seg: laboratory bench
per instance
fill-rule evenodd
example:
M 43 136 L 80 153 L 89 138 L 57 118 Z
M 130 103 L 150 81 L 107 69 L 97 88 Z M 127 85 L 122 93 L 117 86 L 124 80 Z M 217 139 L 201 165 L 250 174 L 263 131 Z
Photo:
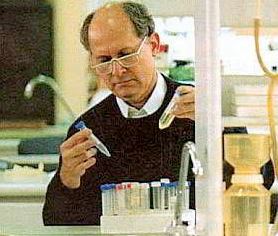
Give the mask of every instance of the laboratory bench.
M 68 127 L 68 123 L 64 125 L 59 125 L 49 126 L 38 128 L 16 128 L 0 129 L 0 156 L 1 160 L 20 164 L 26 162 L 31 163 L 36 163 L 40 162 L 57 164 L 57 156 L 59 152 L 59 146 L 65 139 Z
M 60 125 L 51 125 L 43 127 L 37 128 L 14 128 L 0 129 L 0 139 L 21 139 L 26 138 L 41 137 L 60 136 L 65 136 L 70 124 L 62 124 Z
M 101 233 L 101 229 L 100 226 L 40 226 L 36 225 L 36 226 L 32 225 L 32 226 L 28 225 L 16 224 L 12 224 L 10 225 L 1 225 L 0 230 L 0 236 L 20 236 L 27 235 L 25 236 L 32 235 L 50 235 L 81 235 L 85 236 L 94 235 L 105 235 L 110 236 L 115 235 L 122 235 L 137 236 L 135 235 L 141 236 L 139 235 L 146 236 L 165 236 L 169 234 L 163 233 L 141 233 L 123 234 L 125 233 L 117 234 L 107 234 Z M 273 225 L 269 225 L 269 227 L 268 231 L 270 232 Z M 206 234 L 202 233 L 201 234 L 197 234 L 197 236 L 203 236 Z M 251 235 L 256 235 L 255 231 L 251 231 L 255 233 Z
M 59 161 L 59 154 L 30 154 L 26 155 L 9 155 L 1 156 L 0 154 L 0 160 L 3 161 L 13 164 L 32 165 L 40 163 L 44 163 L 46 165 L 58 165 Z
M 57 125 L 38 128 L 18 128 L 0 129 L 0 225 L 12 225 L 16 222 L 20 222 L 24 225 L 43 225 L 42 218 L 42 210 L 46 191 L 49 182 L 54 174 L 59 162 L 58 145 L 64 138 L 67 131 L 68 125 Z M 40 172 L 33 172 L 25 171 L 25 167 L 33 167 L 37 168 L 42 163 L 45 165 Z M 19 172 L 9 172 L 18 165 Z M 20 167 L 24 168 L 21 171 Z M 53 171 L 51 172 L 44 172 L 46 171 Z
M 11 235 L 12 236 L 33 235 L 87 235 L 131 235 L 131 234 L 102 234 L 99 226 L 37 226 L 19 225 L 11 224 L 13 225 L 1 226 L 0 229 L 0 235 L 7 236 Z M 146 234 L 132 234 L 133 235 L 131 236 L 137 235 L 154 236 L 165 235 L 167 234 L 161 233 L 152 233 L 148 234 L 144 233 Z
M 39 175 L 30 176 L 26 176 L 10 175 L 3 171 L 0 171 L 0 225 L 9 225 L 15 222 L 19 222 L 25 225 L 32 223 L 32 225 L 42 225 L 42 211 L 45 195 L 49 181 L 50 181 L 54 173 L 55 172 L 48 173 L 44 172 Z

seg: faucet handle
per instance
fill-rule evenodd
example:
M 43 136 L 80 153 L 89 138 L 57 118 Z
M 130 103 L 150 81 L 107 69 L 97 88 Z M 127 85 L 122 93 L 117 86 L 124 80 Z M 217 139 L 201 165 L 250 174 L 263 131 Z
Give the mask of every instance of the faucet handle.
M 195 175 L 202 176 L 203 174 L 203 168 L 200 161 L 197 157 L 195 145 L 193 142 L 190 141 L 185 144 L 185 145 L 188 150 L 190 158 L 191 158 L 193 166 L 192 170 Z
M 197 176 L 198 174 L 198 176 L 202 176 L 203 174 L 203 169 L 201 165 L 201 162 L 200 161 L 195 159 L 194 162 L 192 159 L 193 164 L 193 168 L 192 169 L 193 173 Z

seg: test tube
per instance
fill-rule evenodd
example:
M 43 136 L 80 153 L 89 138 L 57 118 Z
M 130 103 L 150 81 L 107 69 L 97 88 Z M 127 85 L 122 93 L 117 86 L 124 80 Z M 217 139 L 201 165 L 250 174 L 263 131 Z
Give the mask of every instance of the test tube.
M 170 183 L 170 179 L 168 178 L 162 178 L 160 179 L 161 185 L 161 209 L 167 209 L 169 208 L 168 201 L 168 195 L 167 197 L 168 191 L 166 191 L 167 185 L 168 184 Z
M 117 214 L 117 210 L 116 205 L 117 205 L 116 201 L 116 197 L 115 188 L 116 184 L 112 184 L 114 183 L 110 184 L 109 185 L 110 200 L 111 202 L 111 214 L 113 215 Z
M 171 196 L 177 196 L 177 191 L 178 181 L 174 181 L 176 182 L 172 182 L 170 193 Z
M 152 205 L 154 210 L 158 210 L 161 209 L 161 189 L 160 191 L 161 186 L 161 182 L 157 181 L 153 181 L 152 183 L 151 181 L 152 198 Z
M 172 211 L 176 210 L 175 209 L 176 202 L 177 198 L 177 190 L 178 182 L 171 182 L 169 185 L 169 209 Z
M 105 216 L 111 215 L 113 214 L 111 209 L 112 209 L 111 203 L 112 203 L 111 199 L 111 195 L 109 189 L 110 191 L 110 185 L 108 184 L 103 184 L 105 185 L 101 185 L 100 187 L 102 195 L 102 215 Z
M 129 214 L 129 212 L 130 214 L 132 209 L 131 206 L 131 183 L 129 182 L 123 182 L 122 185 L 124 190 L 125 200 L 125 212 Z
M 165 208 L 163 209 L 167 210 L 170 210 L 170 202 L 171 204 L 170 199 L 170 192 L 172 183 L 165 183 Z
M 187 181 L 185 183 L 185 192 L 182 193 L 183 197 L 182 210 L 186 210 L 189 209 L 189 195 L 190 183 L 191 182 Z
M 91 135 L 92 139 L 96 142 L 96 145 L 97 149 L 108 157 L 111 157 L 111 155 L 106 146 L 92 133 Z M 87 128 L 84 122 L 83 121 L 79 121 L 75 126 L 76 129 L 82 130 L 86 128 Z
M 149 210 L 150 208 L 150 192 L 149 183 L 141 183 L 140 186 L 140 209 L 143 211 Z
M 159 129 L 164 129 L 168 127 L 169 127 L 173 120 L 175 116 L 171 113 L 171 112 L 175 104 L 175 101 L 180 95 L 179 91 L 176 90 L 173 97 L 168 105 L 161 116 L 159 120 Z
M 161 198 L 160 205 L 161 203 L 160 208 L 160 209 L 164 210 L 165 208 L 165 194 L 166 190 L 165 192 L 166 187 L 166 183 L 161 182 L 160 192 Z
M 160 181 L 162 183 L 170 183 L 170 179 L 168 178 L 161 178 Z
M 125 212 L 125 195 L 124 188 L 122 184 L 116 184 L 115 188 L 116 198 L 116 204 L 117 214 L 119 215 L 123 215 Z
M 131 213 L 133 214 L 136 214 L 138 211 L 140 207 L 140 186 L 139 182 L 131 182 L 131 189 L 130 187 L 131 192 L 131 196 L 130 200 L 131 204 L 131 211 L 132 209 Z

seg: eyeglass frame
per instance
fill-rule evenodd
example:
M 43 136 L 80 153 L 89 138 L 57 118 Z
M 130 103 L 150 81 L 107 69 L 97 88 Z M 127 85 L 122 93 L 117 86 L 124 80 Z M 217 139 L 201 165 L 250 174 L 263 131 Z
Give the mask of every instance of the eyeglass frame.
M 113 62 L 117 62 L 120 65 L 125 68 L 129 68 L 138 64 L 139 60 L 139 58 L 136 63 L 129 66 L 123 65 L 121 61 L 121 60 L 125 59 L 129 57 L 133 57 L 134 56 L 139 57 L 140 54 L 144 44 L 147 38 L 147 36 L 145 36 L 140 44 L 140 45 L 137 51 L 133 53 L 131 53 L 127 55 L 117 58 L 113 58 L 109 61 L 97 64 L 98 65 L 91 66 L 91 69 L 96 70 L 97 73 L 97 68 L 106 64 L 108 65 L 111 64 L 111 70 L 110 70 L 105 73 L 99 73 L 97 74 L 107 75 L 112 73 L 113 69 Z

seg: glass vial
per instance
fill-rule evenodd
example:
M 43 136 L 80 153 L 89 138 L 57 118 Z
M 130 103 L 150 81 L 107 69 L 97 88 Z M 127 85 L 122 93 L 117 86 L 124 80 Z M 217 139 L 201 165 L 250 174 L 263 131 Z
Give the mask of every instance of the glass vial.
M 151 182 L 152 198 L 152 205 L 154 210 L 158 210 L 161 209 L 161 182 L 156 181 L 152 181 L 154 182 Z
M 159 120 L 159 129 L 164 129 L 168 127 L 169 127 L 173 120 L 175 116 L 171 113 L 172 110 L 175 104 L 175 100 L 180 96 L 180 93 L 176 90 L 173 97 L 168 105 L 161 116 Z

